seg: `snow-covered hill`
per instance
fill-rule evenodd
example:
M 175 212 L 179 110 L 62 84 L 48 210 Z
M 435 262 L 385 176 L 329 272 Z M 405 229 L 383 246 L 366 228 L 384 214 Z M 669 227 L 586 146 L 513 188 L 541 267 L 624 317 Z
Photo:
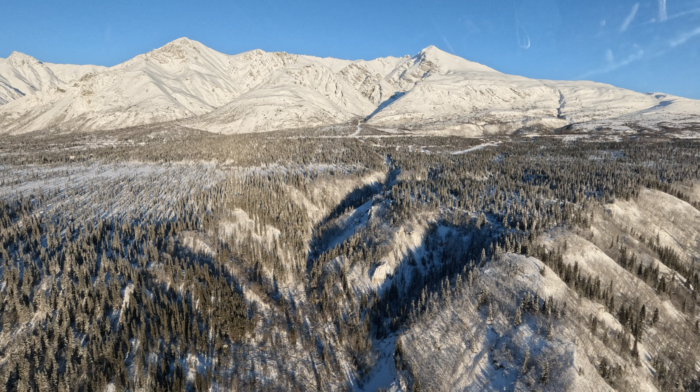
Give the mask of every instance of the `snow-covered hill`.
M 243 92 L 243 87 L 234 83 L 229 76 L 235 71 L 230 56 L 212 50 L 196 42 L 185 39 L 179 39 L 160 48 L 134 58 L 99 73 L 88 74 L 70 84 L 64 89 L 44 92 L 3 106 L 0 112 L 0 127 L 9 132 L 18 133 L 47 128 L 59 128 L 69 130 L 90 130 L 111 129 L 173 120 L 206 113 L 228 102 Z
M 250 91 L 226 105 L 208 114 L 196 118 L 185 124 L 195 128 L 224 133 L 249 133 L 304 126 L 317 126 L 345 122 L 354 117 L 361 117 L 375 108 L 364 96 L 336 74 L 331 69 L 318 64 L 305 64 L 301 63 L 279 70 L 263 85 Z
M 626 131 L 700 125 L 700 102 L 659 93 L 643 94 L 595 82 L 537 80 L 500 73 L 488 67 L 450 54 L 431 46 L 412 56 L 353 61 L 255 50 L 235 55 L 222 54 L 188 38 L 182 38 L 111 68 L 46 64 L 16 52 L 0 63 L 0 133 L 22 133 L 45 129 L 69 131 L 94 131 L 182 120 L 184 125 L 207 131 L 225 133 L 244 133 L 308 127 L 346 122 L 354 118 L 364 118 L 377 129 L 398 128 L 422 132 L 471 136 L 495 133 L 511 133 L 522 130 L 549 131 L 563 127 L 583 131 L 606 129 Z
M 591 129 L 602 127 L 632 129 L 634 124 L 646 127 L 654 127 L 663 122 L 700 122 L 700 102 L 661 94 L 643 94 L 599 83 L 581 81 L 575 82 L 539 80 L 509 75 L 475 71 L 458 71 L 440 75 L 430 75 L 405 94 L 372 117 L 370 123 L 379 127 L 402 127 L 469 136 L 500 132 L 509 133 L 526 128 L 553 129 L 573 124 L 578 128 Z
M 47 91 L 53 88 L 60 88 L 72 80 L 79 78 L 88 73 L 102 71 L 105 67 L 90 65 L 76 65 L 43 63 L 28 55 L 14 51 L 7 59 L 0 59 L 0 106 L 26 95 L 31 95 L 38 92 Z

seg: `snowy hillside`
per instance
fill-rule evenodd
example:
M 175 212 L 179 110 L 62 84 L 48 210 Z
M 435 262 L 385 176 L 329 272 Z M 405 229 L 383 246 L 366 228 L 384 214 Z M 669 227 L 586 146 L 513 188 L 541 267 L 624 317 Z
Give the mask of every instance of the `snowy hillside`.
M 62 87 L 74 79 L 79 78 L 88 73 L 102 71 L 105 67 L 89 65 L 76 65 L 43 63 L 28 55 L 14 51 L 7 59 L 0 59 L 0 106 L 27 95 Z
M 643 94 L 594 82 L 568 82 L 528 79 L 522 77 L 484 72 L 459 70 L 445 75 L 430 75 L 395 102 L 380 111 L 370 119 L 369 123 L 378 127 L 402 127 L 467 136 L 477 136 L 496 132 L 509 133 L 522 129 L 534 128 L 548 130 L 575 124 L 577 128 L 592 129 L 607 124 L 619 123 L 621 129 L 629 130 L 634 128 L 632 124 L 648 127 L 655 127 L 664 122 L 700 122 L 700 102 L 661 94 Z
M 475 136 L 522 131 L 546 132 L 558 129 L 583 132 L 601 130 L 622 132 L 697 127 L 700 123 L 700 102 L 659 93 L 643 94 L 595 82 L 538 80 L 499 73 L 491 68 L 453 55 L 431 46 L 412 56 L 353 61 L 255 50 L 235 55 L 222 54 L 186 37 L 112 67 L 80 66 L 44 64 L 26 55 L 15 53 L 0 63 L 0 132 L 16 134 L 46 129 L 81 132 L 114 129 L 182 120 L 183 125 L 218 133 L 249 133 L 337 124 L 359 117 L 378 129 L 399 129 L 445 135 Z
M 209 131 L 223 133 L 246 133 L 307 126 L 315 126 L 346 122 L 354 117 L 361 117 L 374 109 L 373 105 L 347 82 L 340 78 L 329 68 L 315 64 L 297 64 L 278 71 L 264 84 L 235 99 L 230 103 L 210 113 L 184 123 L 188 126 Z
M 617 141 L 570 138 L 470 138 L 426 135 L 356 136 L 377 131 L 361 123 L 277 132 L 221 135 L 171 123 L 84 134 L 40 132 L 0 137 L 0 385 L 2 390 L 353 391 L 357 392 L 474 391 L 699 391 L 700 375 L 700 140 L 619 137 Z M 244 55 L 269 66 L 261 80 L 242 64 L 237 78 L 248 77 L 251 89 L 213 112 L 233 116 L 236 110 L 258 110 L 261 118 L 276 114 L 272 104 L 326 122 L 335 112 L 351 116 L 372 104 L 337 72 L 354 68 L 352 64 L 253 51 Z M 295 123 L 281 115 L 259 124 L 238 123 L 237 128 L 252 130 Z M 531 83 L 531 97 L 547 100 L 546 85 Z M 421 82 L 455 75 L 437 70 Z M 386 69 L 359 64 L 382 79 Z M 510 96 L 525 112 L 530 107 Z
M 0 116 L 0 127 L 9 132 L 18 133 L 55 127 L 68 130 L 93 130 L 117 128 L 168 121 L 206 113 L 240 95 L 242 89 L 228 78 L 232 70 L 230 56 L 216 52 L 196 42 L 185 39 L 180 39 L 99 73 L 89 74 L 71 83 L 65 89 L 45 92 L 3 106 Z

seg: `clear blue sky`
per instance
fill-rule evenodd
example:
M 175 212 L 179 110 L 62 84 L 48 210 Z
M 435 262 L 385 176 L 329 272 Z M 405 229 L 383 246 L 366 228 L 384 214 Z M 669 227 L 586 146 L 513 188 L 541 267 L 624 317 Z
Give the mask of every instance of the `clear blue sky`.
M 700 0 L 645 0 L 635 1 L 595 0 L 363 1 L 295 1 L 283 0 L 246 2 L 215 0 L 200 1 L 122 0 L 94 1 L 76 0 L 0 0 L 0 57 L 6 57 L 14 50 L 29 54 L 45 62 L 114 65 L 185 35 L 219 51 L 232 54 L 256 48 L 266 50 L 352 59 L 413 54 L 432 44 L 460 56 L 489 66 L 503 72 L 537 78 L 595 80 L 643 92 L 656 91 L 700 99 Z

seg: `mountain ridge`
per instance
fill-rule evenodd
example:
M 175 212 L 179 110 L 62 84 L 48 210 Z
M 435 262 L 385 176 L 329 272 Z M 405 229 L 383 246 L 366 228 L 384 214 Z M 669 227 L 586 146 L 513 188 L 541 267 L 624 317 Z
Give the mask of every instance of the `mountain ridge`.
M 379 58 L 371 60 L 346 60 L 255 50 L 233 55 L 224 54 L 195 41 L 183 37 L 111 67 L 59 65 L 40 62 L 32 57 L 16 52 L 6 59 L 0 59 L 0 133 L 16 134 L 49 129 L 64 131 L 90 132 L 176 121 L 200 130 L 223 133 L 246 133 L 329 125 L 363 117 L 371 126 L 430 133 L 475 136 L 535 129 L 546 132 L 565 127 L 586 132 L 607 129 L 625 133 L 645 129 L 662 129 L 670 124 L 679 127 L 700 127 L 700 101 L 656 93 L 644 94 L 595 82 L 539 80 L 501 73 L 487 66 L 447 53 L 431 45 L 413 56 Z

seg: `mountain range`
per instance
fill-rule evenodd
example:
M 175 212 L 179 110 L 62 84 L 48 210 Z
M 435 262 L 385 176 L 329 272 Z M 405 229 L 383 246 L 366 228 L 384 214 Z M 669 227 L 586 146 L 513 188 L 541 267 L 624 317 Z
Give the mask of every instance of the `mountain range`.
M 0 62 L 0 133 L 18 134 L 41 130 L 69 132 L 91 132 L 159 123 L 177 123 L 190 128 L 226 134 L 260 132 L 362 121 L 379 130 L 391 133 L 397 130 L 469 136 L 499 133 L 540 132 L 562 129 L 583 131 L 610 130 L 629 132 L 675 128 L 695 128 L 700 126 L 700 101 L 658 93 L 640 93 L 596 82 L 539 80 L 504 74 L 486 66 L 463 59 L 430 46 L 414 56 L 392 57 L 353 61 L 255 50 L 235 55 L 223 54 L 187 38 L 180 38 L 161 47 L 111 67 L 43 63 L 30 56 L 16 52 Z

